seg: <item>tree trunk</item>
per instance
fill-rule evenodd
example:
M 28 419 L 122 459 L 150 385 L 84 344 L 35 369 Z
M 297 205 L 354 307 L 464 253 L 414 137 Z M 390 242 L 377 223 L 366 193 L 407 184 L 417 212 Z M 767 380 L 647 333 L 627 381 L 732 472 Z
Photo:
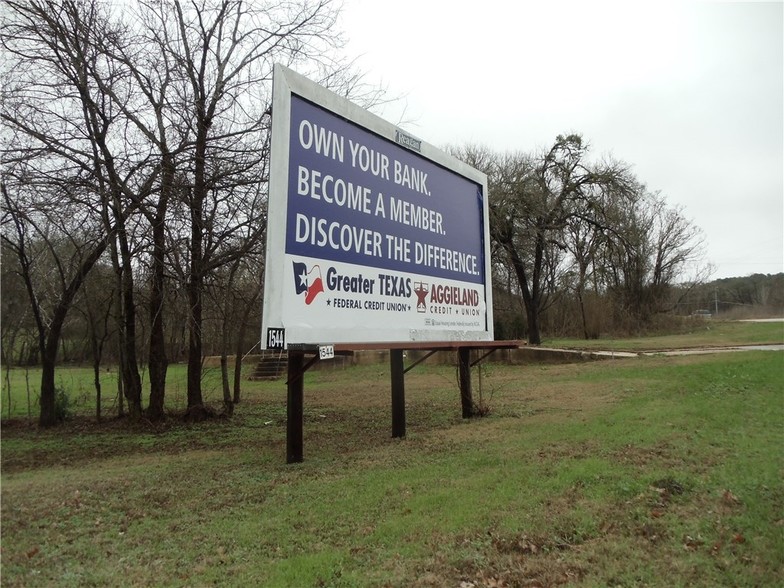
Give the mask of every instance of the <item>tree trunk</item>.
M 124 398 L 123 379 L 122 368 L 118 369 L 117 380 L 117 388 L 118 410 L 117 414 L 118 418 L 123 418 L 125 415 Z M 123 363 L 122 355 L 122 351 L 120 351 L 120 367 Z
M 587 340 L 590 338 L 587 326 L 587 321 L 584 297 L 585 291 L 587 269 L 587 265 L 582 259 L 578 262 L 579 266 L 579 271 L 578 282 L 576 290 L 581 318 L 582 327 L 584 339 Z
M 246 330 L 247 321 L 250 311 L 250 305 L 247 305 L 243 315 L 237 336 L 236 344 L 234 370 L 233 385 L 233 403 L 238 404 L 241 399 L 241 382 L 243 351 L 243 342 Z M 254 297 L 254 301 L 257 299 Z
M 583 289 L 582 285 L 579 285 L 576 292 L 577 296 L 581 319 L 583 334 L 584 339 L 586 340 L 590 339 L 587 327 L 587 322 L 585 306 L 584 302 Z
M 536 309 L 532 306 L 526 308 L 526 311 L 528 323 L 528 343 L 532 345 L 537 345 L 541 344 L 541 339 L 539 319 L 539 315 Z
M 40 405 L 39 426 L 46 428 L 57 425 L 59 421 L 56 409 L 55 369 L 57 356 L 57 352 L 64 322 L 73 296 L 69 296 L 66 302 L 61 302 L 53 313 L 52 320 L 45 342 L 41 349 L 41 368 L 42 366 Z M 78 286 L 74 289 L 70 288 L 66 292 L 75 292 Z M 82 280 L 78 280 L 80 285 Z
M 95 326 L 93 313 L 88 308 L 88 319 L 90 322 L 90 333 L 91 347 L 93 362 L 93 366 L 94 386 L 96 394 L 96 419 L 99 423 L 102 417 L 101 412 L 101 408 L 102 392 L 100 380 L 100 368 L 102 353 L 102 345 L 99 341 Z
M 88 330 L 93 366 L 94 386 L 96 394 L 96 419 L 99 423 L 102 418 L 102 389 L 100 379 L 100 367 L 102 359 L 103 348 L 109 332 L 108 324 L 110 319 L 114 295 L 114 291 L 110 291 L 111 295 L 109 299 L 100 302 L 100 306 L 105 306 L 103 317 L 103 330 L 101 334 L 98 333 L 97 319 L 93 305 L 89 300 L 86 306 L 86 315 L 88 322 Z
M 123 378 L 125 362 L 123 340 L 124 342 L 124 328 L 123 321 L 121 316 L 116 316 L 117 326 L 117 346 L 118 362 L 117 385 L 117 403 L 118 409 L 117 414 L 118 418 L 123 418 L 125 415 Z M 121 314 L 122 303 L 121 288 L 118 287 L 115 293 L 115 303 L 118 310 Z M 117 266 L 115 269 L 118 286 L 121 286 L 121 272 Z M 113 262 L 116 261 L 116 256 L 113 251 Z
M 504 245 L 511 262 L 520 287 L 526 312 L 528 327 L 528 343 L 532 345 L 537 345 L 541 343 L 541 338 L 539 326 L 539 304 L 540 302 L 536 296 L 536 290 L 530 287 L 528 278 L 524 263 L 513 243 L 510 242 Z
M 224 413 L 228 416 L 232 416 L 234 407 L 233 404 L 233 400 L 229 384 L 228 369 L 228 357 L 225 348 L 221 354 L 220 362 L 221 366 L 222 387 L 223 391 Z
M 170 194 L 173 189 L 174 175 L 174 166 L 164 141 L 162 165 L 161 189 L 155 216 L 152 222 L 153 242 L 152 265 L 152 277 L 150 291 L 150 322 L 151 326 L 148 364 L 150 381 L 150 394 L 147 415 L 151 421 L 161 421 L 164 417 L 165 386 L 168 364 L 166 352 L 164 324 L 163 320 L 165 291 L 166 216 Z
M 201 280 L 192 275 L 188 288 L 188 297 L 190 305 L 189 330 L 189 345 L 187 371 L 187 409 L 203 406 L 203 400 L 201 387 L 202 365 L 202 351 L 203 347 L 201 330 L 202 324 L 202 303 Z
M 191 234 L 190 252 L 191 258 L 188 286 L 188 295 L 190 306 L 190 320 L 189 351 L 187 377 L 187 395 L 188 409 L 203 406 L 203 400 L 201 386 L 203 346 L 202 342 L 204 266 L 203 233 L 204 229 L 204 204 L 208 189 L 206 177 L 206 150 L 210 123 L 206 114 L 203 98 L 197 103 L 198 119 L 198 128 L 195 143 L 194 166 L 194 184 L 192 189 L 190 202 Z
M 125 397 L 128 402 L 129 416 L 134 421 L 140 420 L 142 415 L 141 402 L 141 380 L 138 368 L 138 363 L 136 349 L 136 329 L 134 291 L 131 257 L 123 225 L 119 230 L 120 252 L 123 266 L 122 271 L 122 288 L 123 338 L 122 342 L 124 362 L 122 372 Z
M 39 426 L 46 428 L 54 426 L 58 423 L 55 407 L 55 357 L 50 357 L 48 353 L 43 353 L 41 359 L 41 380 Z
M 235 354 L 233 381 L 233 404 L 238 404 L 241 400 L 241 390 L 242 368 L 242 349 L 239 347 L 240 343 L 238 343 L 238 348 Z
M 148 364 L 150 384 L 150 394 L 147 415 L 152 422 L 161 421 L 164 417 L 165 386 L 168 363 L 165 346 L 165 336 L 163 319 L 164 295 L 165 229 L 164 220 L 159 213 L 155 219 L 153 230 L 153 267 L 150 294 L 150 316 L 151 328 Z
M 100 357 L 95 357 L 93 363 L 94 381 L 94 385 L 96 393 L 96 419 L 99 423 L 102 417 L 101 412 L 102 391 L 101 387 L 100 378 Z
M 260 280 L 251 299 L 246 303 L 236 340 L 236 353 L 234 371 L 234 404 L 239 403 L 241 398 L 241 378 L 244 346 L 243 345 L 247 328 L 248 318 L 254 306 L 259 299 L 261 292 L 261 282 Z
M 3 358 L 4 360 L 3 362 L 5 366 L 5 377 L 7 396 L 8 418 L 11 419 L 11 411 L 12 399 L 11 394 L 10 373 L 10 369 L 11 365 L 7 358 Z

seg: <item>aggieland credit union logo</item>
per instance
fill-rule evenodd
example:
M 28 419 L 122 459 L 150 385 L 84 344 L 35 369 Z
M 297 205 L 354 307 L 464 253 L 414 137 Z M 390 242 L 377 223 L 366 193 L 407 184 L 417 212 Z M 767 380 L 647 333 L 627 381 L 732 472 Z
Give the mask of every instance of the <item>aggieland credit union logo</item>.
M 423 282 L 414 282 L 414 292 L 417 297 L 417 313 L 449 314 L 478 315 L 479 293 L 476 289 L 445 285 L 436 283 L 430 284 Z

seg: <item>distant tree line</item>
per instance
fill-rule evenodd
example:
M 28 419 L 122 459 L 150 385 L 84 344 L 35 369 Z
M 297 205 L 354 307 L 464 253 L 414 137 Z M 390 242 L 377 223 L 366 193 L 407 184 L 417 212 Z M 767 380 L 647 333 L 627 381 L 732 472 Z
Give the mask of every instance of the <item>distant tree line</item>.
M 778 317 L 784 316 L 784 273 L 770 274 L 761 274 L 757 273 L 748 276 L 717 279 L 696 286 L 681 301 L 678 308 L 678 314 L 689 315 L 701 310 L 706 310 L 718 318 L 756 318 L 773 316 Z

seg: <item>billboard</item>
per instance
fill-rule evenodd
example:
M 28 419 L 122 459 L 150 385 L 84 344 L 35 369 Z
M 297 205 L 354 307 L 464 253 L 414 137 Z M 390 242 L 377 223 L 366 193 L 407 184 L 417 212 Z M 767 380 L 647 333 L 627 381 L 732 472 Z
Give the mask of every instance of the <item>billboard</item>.
M 262 348 L 287 348 L 289 344 L 313 344 L 420 341 L 493 340 L 488 227 L 487 176 L 281 65 L 275 67 L 273 87 L 273 122 L 262 336 Z

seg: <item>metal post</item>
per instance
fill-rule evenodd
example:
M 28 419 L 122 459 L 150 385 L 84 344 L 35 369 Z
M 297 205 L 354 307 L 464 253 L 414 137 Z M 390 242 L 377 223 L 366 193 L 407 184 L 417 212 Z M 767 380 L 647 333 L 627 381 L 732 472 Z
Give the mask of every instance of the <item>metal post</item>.
M 403 349 L 390 349 L 391 388 L 392 414 L 392 438 L 401 438 L 405 437 L 406 429 L 405 394 L 404 383 L 404 374 Z
M 462 418 L 471 418 L 473 415 L 473 403 L 471 386 L 470 357 L 470 348 L 464 347 L 459 347 L 458 353 L 459 383 L 460 387 L 462 410 Z
M 303 462 L 303 432 L 304 410 L 304 375 L 303 371 L 304 353 L 295 351 L 289 351 L 288 356 L 287 408 L 287 464 Z

